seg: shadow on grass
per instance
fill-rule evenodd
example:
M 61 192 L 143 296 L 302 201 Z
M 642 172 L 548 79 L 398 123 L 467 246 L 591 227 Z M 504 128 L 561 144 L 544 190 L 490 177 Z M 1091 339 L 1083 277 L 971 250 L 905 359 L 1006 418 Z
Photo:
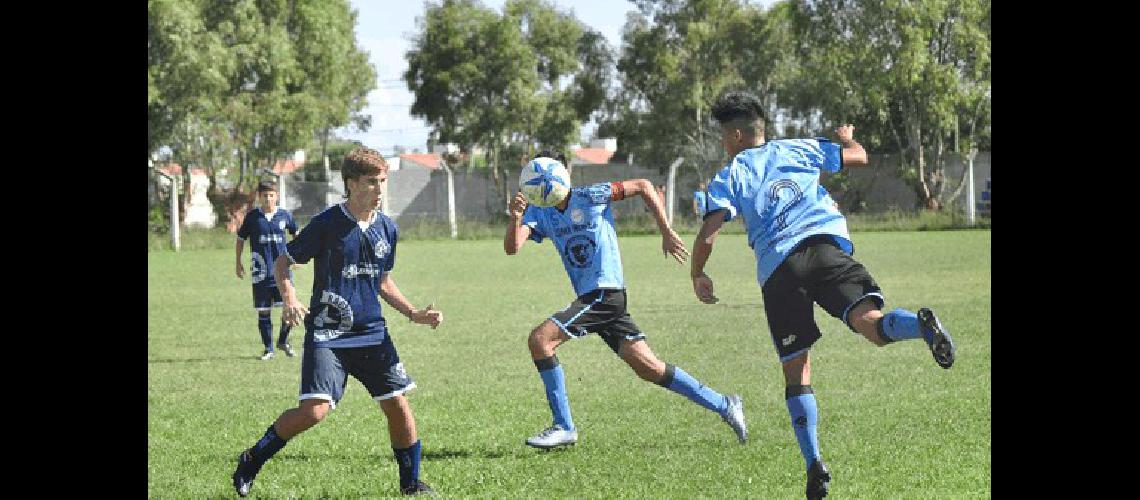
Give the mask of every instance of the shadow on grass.
M 657 304 L 646 306 L 640 306 L 636 308 L 635 313 L 674 313 L 679 311 L 693 309 L 703 312 L 712 311 L 712 307 L 732 309 L 754 309 L 763 310 L 763 303 L 753 303 L 749 302 L 741 303 L 736 302 L 728 303 L 723 302 L 725 298 L 721 298 L 722 302 L 715 304 L 705 304 L 698 301 L 694 296 L 693 303 L 675 304 Z
M 517 453 L 508 453 L 498 450 L 480 450 L 474 451 L 462 449 L 438 448 L 424 449 L 422 455 L 422 460 L 428 461 L 473 458 L 480 458 L 497 459 L 507 457 L 517 457 Z
M 250 360 L 260 362 L 259 356 L 250 355 L 246 356 L 223 356 L 203 358 L 166 358 L 148 359 L 148 364 L 163 363 L 195 363 L 219 361 Z
M 456 459 L 479 458 L 496 459 L 509 457 L 518 458 L 523 456 L 517 453 L 509 453 L 497 450 L 479 450 L 475 451 L 462 449 L 440 448 L 423 449 L 421 459 L 425 461 L 432 461 Z M 306 462 L 314 460 L 325 460 L 334 459 L 344 461 L 351 461 L 367 457 L 357 456 L 351 453 L 343 454 L 311 454 L 301 453 L 278 454 L 273 457 L 273 461 L 300 462 Z

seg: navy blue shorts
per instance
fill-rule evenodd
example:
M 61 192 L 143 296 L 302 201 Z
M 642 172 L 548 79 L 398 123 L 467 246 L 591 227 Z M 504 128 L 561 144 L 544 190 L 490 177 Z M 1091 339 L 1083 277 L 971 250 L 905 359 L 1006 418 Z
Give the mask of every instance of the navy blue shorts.
M 619 353 L 620 346 L 622 339 L 633 341 L 645 339 L 644 335 L 633 321 L 627 310 L 626 293 L 625 289 L 596 289 L 580 296 L 566 308 L 549 317 L 562 331 L 572 338 L 578 338 L 591 333 L 597 333 L 615 353 Z
M 343 396 L 348 374 L 362 383 L 375 401 L 382 401 L 402 394 L 416 387 L 414 381 L 405 371 L 390 336 L 386 336 L 381 344 L 361 347 L 339 348 L 304 347 L 301 372 L 301 386 L 299 400 L 318 399 L 329 401 L 333 408 Z
M 259 312 L 270 312 L 272 307 L 280 307 L 284 304 L 277 286 L 266 286 L 252 285 L 254 309 Z

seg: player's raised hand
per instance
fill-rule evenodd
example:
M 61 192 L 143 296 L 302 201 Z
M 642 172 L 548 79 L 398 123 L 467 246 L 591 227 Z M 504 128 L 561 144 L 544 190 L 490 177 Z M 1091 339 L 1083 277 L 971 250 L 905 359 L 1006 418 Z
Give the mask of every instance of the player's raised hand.
M 667 256 L 671 255 L 680 263 L 684 263 L 689 253 L 682 240 L 671 227 L 663 234 L 662 247 L 663 253 Z
M 715 296 L 713 283 L 710 277 L 703 273 L 699 276 L 692 278 L 694 291 L 699 300 L 707 304 L 715 304 L 720 300 Z
M 435 329 L 442 323 L 443 319 L 442 312 L 434 309 L 434 302 L 425 309 L 423 310 L 414 311 L 411 316 L 411 319 L 414 323 L 428 325 Z
M 509 213 L 512 218 L 521 219 L 524 212 L 528 204 L 527 198 L 521 191 L 517 191 L 509 206 Z
M 838 137 L 842 143 L 847 143 L 853 141 L 853 137 L 854 127 L 852 124 L 844 124 L 836 129 L 836 133 Z
M 244 268 L 241 262 L 240 261 L 236 263 L 236 274 L 239 279 L 245 278 L 244 277 Z
M 308 311 L 300 301 L 293 297 L 293 298 L 285 300 L 283 311 L 283 321 L 292 327 L 300 325 Z

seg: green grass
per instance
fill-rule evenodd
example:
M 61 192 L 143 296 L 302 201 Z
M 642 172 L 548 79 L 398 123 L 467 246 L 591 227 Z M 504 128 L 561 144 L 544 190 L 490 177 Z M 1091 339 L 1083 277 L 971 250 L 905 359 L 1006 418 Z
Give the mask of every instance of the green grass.
M 639 379 L 594 336 L 570 342 L 559 349 L 581 442 L 573 448 L 546 453 L 528 448 L 522 441 L 549 423 L 549 409 L 524 340 L 532 327 L 573 300 L 572 290 L 553 248 L 529 244 L 514 258 L 503 254 L 500 240 L 402 242 L 393 278 L 417 306 L 434 300 L 446 319 L 437 331 L 391 316 L 391 332 L 404 362 L 419 387 L 408 394 L 424 446 L 423 478 L 445 497 L 803 498 L 804 465 L 788 422 L 779 365 L 768 333 L 752 256 L 742 235 L 721 236 L 708 267 L 722 303 L 704 306 L 693 297 L 686 267 L 661 257 L 659 237 L 621 237 L 631 313 L 657 354 L 719 391 L 743 394 L 752 441 L 742 447 L 719 418 L 677 395 Z M 909 341 L 878 349 L 817 308 L 817 320 L 825 334 L 812 350 L 813 384 L 820 405 L 820 447 L 833 473 L 834 498 L 990 498 L 991 307 L 989 231 L 854 233 L 857 255 L 884 289 L 888 308 L 932 306 L 957 339 L 959 358 L 951 371 L 938 368 L 922 341 Z M 229 479 L 237 453 L 252 444 L 283 410 L 295 406 L 299 385 L 300 357 L 257 361 L 260 348 L 248 282 L 235 279 L 231 249 L 148 253 L 148 496 L 152 498 L 234 498 Z M 262 471 L 252 490 L 256 496 L 275 498 L 369 498 L 396 496 L 397 474 L 382 413 L 359 382 L 350 378 L 344 398 L 323 423 L 292 440 Z M 311 263 L 295 271 L 306 303 L 312 282 Z

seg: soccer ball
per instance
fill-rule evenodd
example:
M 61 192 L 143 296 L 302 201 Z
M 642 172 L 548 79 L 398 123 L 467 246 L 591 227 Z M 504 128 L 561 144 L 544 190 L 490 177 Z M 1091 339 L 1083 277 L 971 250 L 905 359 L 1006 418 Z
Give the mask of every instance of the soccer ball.
M 519 187 L 528 200 L 530 204 L 541 207 L 549 207 L 557 205 L 569 194 L 571 186 L 569 173 L 559 161 L 549 158 L 541 157 L 533 160 L 524 166 L 520 174 Z

